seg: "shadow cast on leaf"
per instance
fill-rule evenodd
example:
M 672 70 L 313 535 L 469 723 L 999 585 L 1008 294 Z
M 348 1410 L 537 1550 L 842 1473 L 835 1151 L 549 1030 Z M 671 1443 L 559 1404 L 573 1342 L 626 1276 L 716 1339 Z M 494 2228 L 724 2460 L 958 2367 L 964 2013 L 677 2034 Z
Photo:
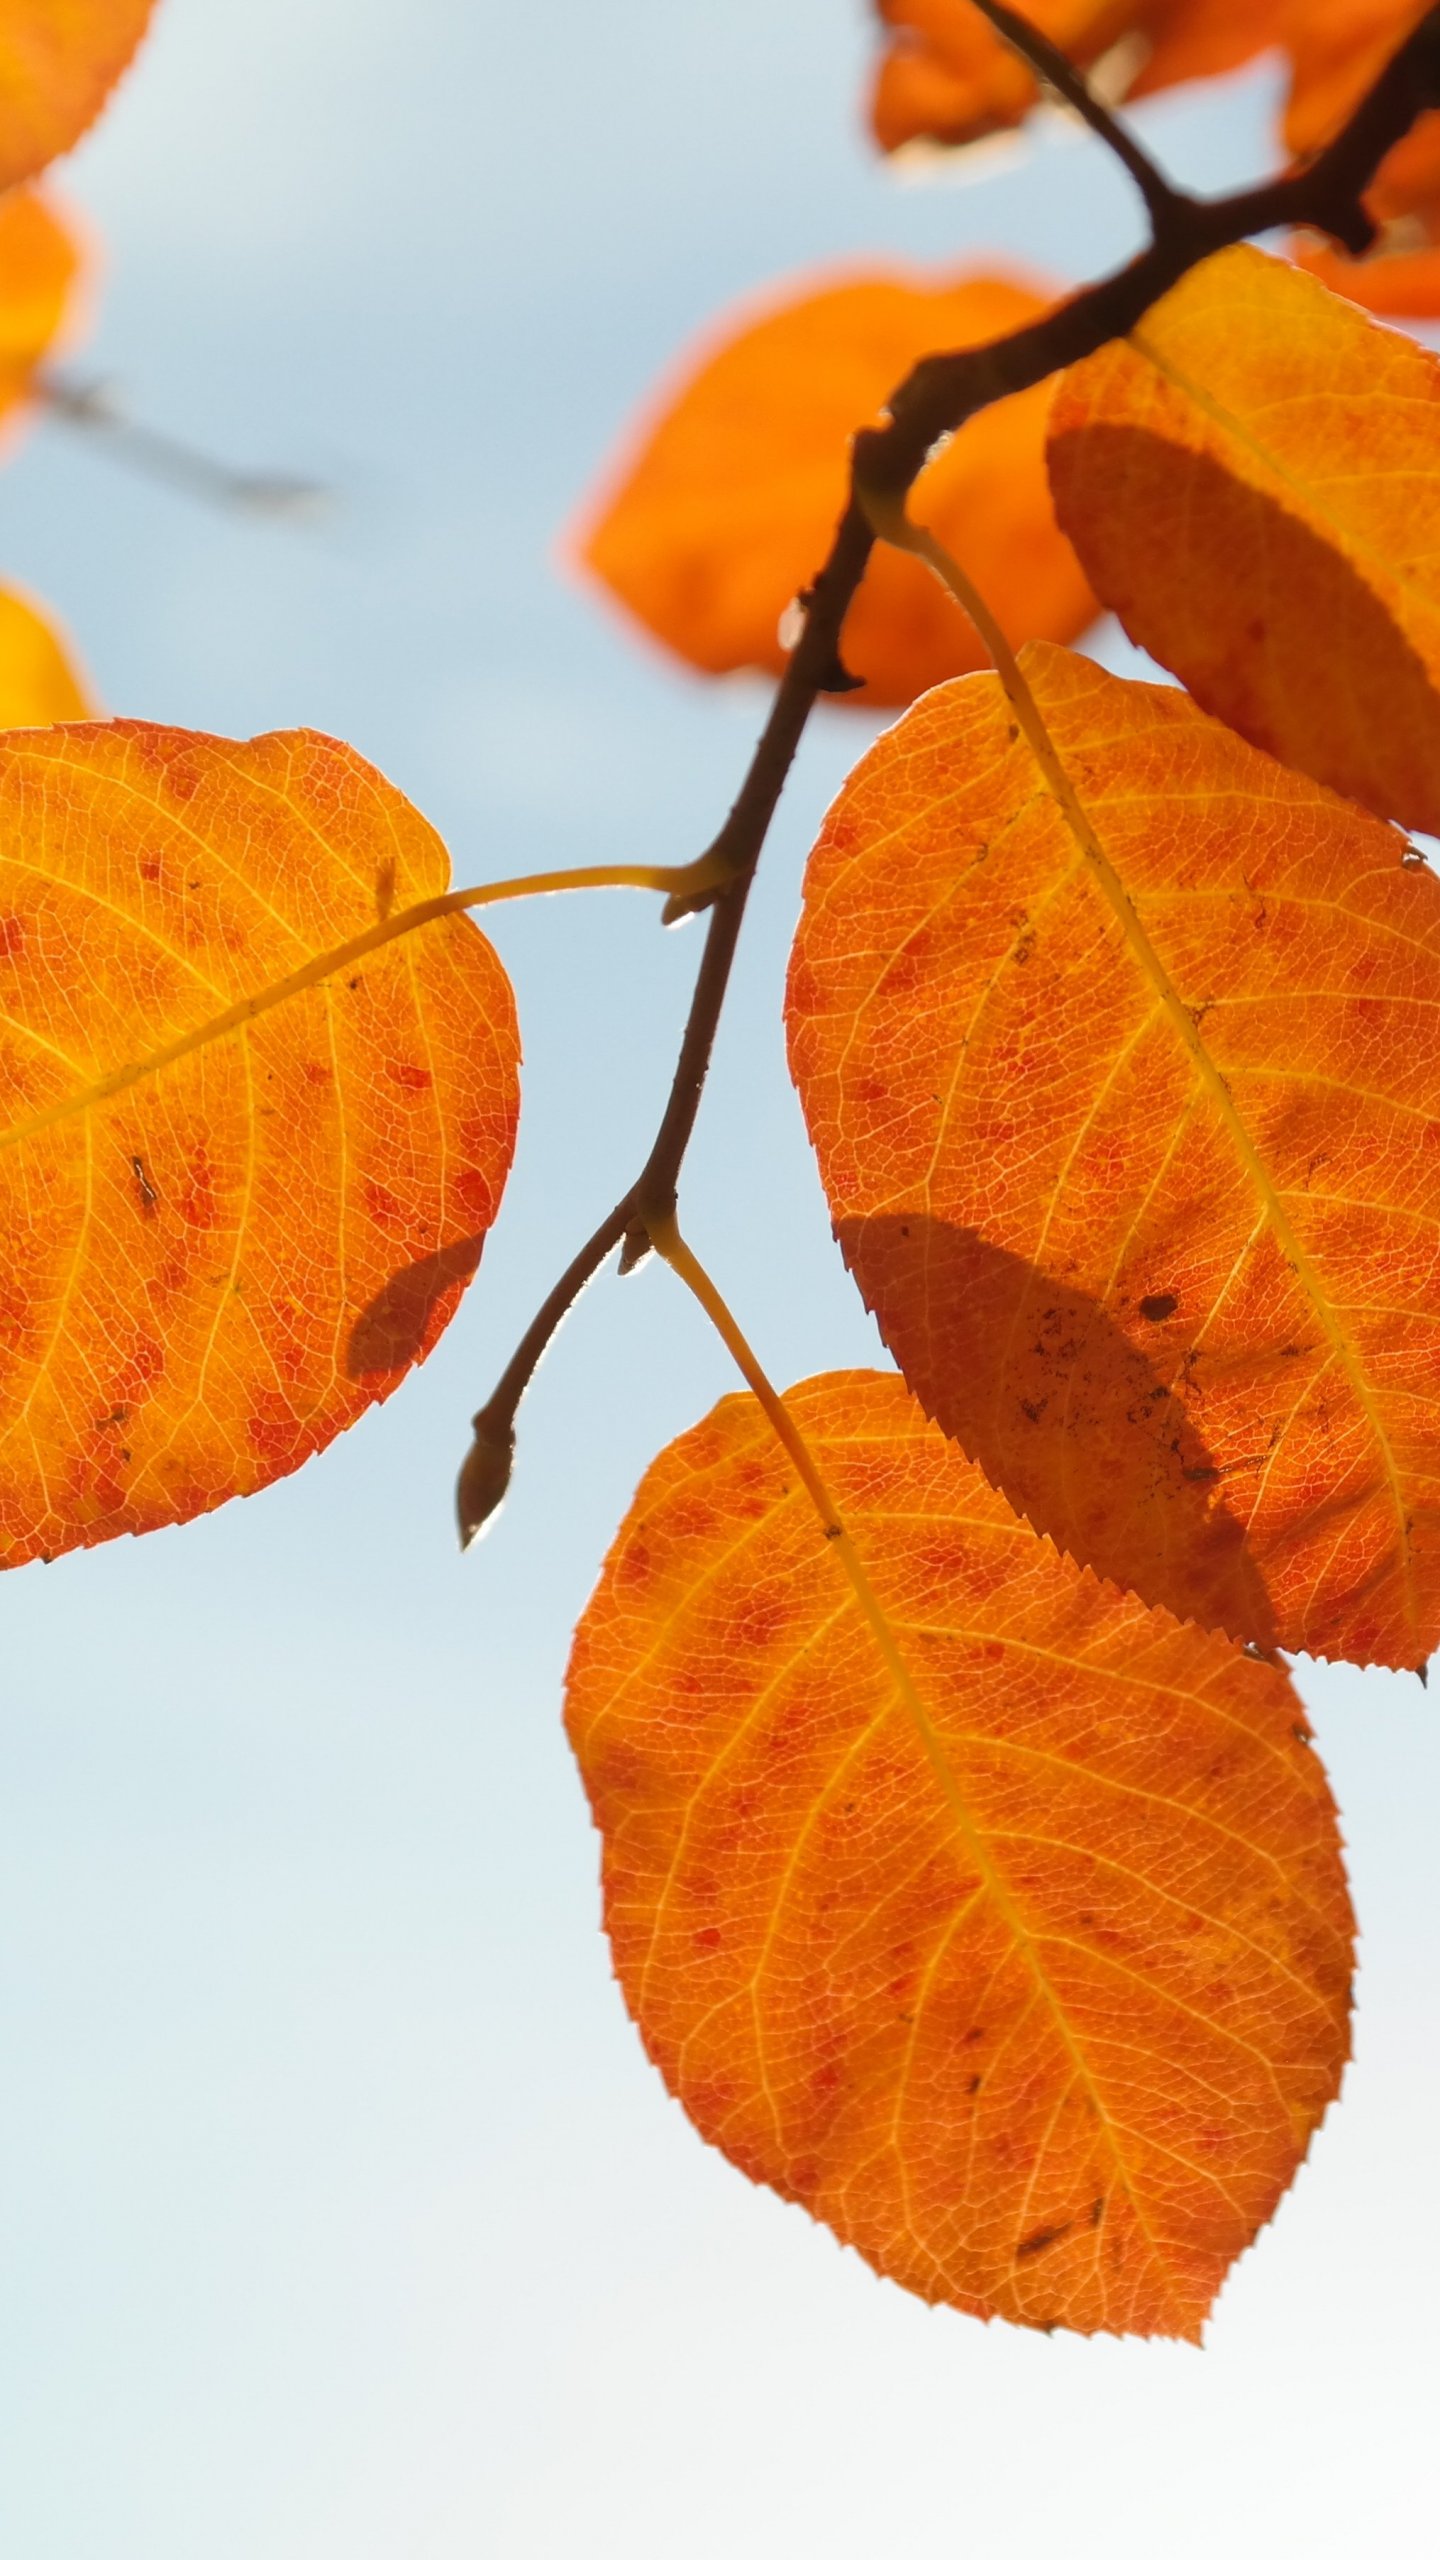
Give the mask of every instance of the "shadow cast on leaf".
M 453 1311 L 453 1303 L 480 1263 L 484 1237 L 477 1235 L 459 1240 L 398 1270 L 361 1311 L 351 1329 L 346 1352 L 346 1374 L 352 1379 L 404 1370 L 430 1349 Z
M 835 1231 L 846 1262 L 918 1401 L 1028 1520 L 1080 1563 L 1178 1616 L 1242 1632 L 1264 1649 L 1279 1641 L 1269 1593 L 1224 1490 L 1224 1478 L 1177 1388 L 1184 1376 L 1182 1344 L 1166 1359 L 1166 1329 L 1177 1303 L 1163 1295 L 1141 1301 L 1136 1318 L 1154 1338 L 1154 1353 L 1136 1343 L 1098 1302 L 970 1230 L 909 1214 L 841 1220 Z
M 1436 678 L 1386 602 L 1343 549 L 1265 487 L 1257 487 L 1204 454 L 1175 447 L 1143 429 L 1095 424 L 1079 440 L 1060 435 L 1053 449 L 1060 519 L 1074 535 L 1090 576 L 1133 640 L 1170 668 L 1200 704 L 1258 747 L 1385 817 L 1422 829 L 1440 827 L 1440 725 L 1436 718 Z M 1391 581 L 1404 574 L 1404 564 L 1381 561 L 1376 575 Z M 1106 493 L 1099 516 L 1087 515 L 1092 489 Z

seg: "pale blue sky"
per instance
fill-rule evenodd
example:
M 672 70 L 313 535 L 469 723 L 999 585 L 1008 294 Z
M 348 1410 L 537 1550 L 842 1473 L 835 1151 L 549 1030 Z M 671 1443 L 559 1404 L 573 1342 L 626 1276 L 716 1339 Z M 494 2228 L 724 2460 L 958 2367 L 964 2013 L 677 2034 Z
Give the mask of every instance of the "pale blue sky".
M 558 1722 L 566 1636 L 645 1461 L 731 1384 L 721 1355 L 659 1272 L 591 1292 L 528 1405 L 516 1494 L 498 1530 L 462 1568 L 449 1517 L 466 1420 L 555 1268 L 634 1168 L 659 1102 L 696 949 L 638 898 L 507 912 L 494 935 L 519 984 L 527 1050 L 523 1149 L 500 1233 L 443 1349 L 394 1404 L 288 1485 L 188 1530 L 11 1577 L 0 1591 L 0 2544 L 16 2560 L 781 2560 L 1004 2552 L 1007 2560 L 1187 2560 L 1434 2550 L 1437 2034 L 1436 1717 L 1414 1681 L 1305 1674 L 1344 1812 L 1364 1933 L 1358 2065 L 1293 2197 L 1227 2289 L 1205 2352 L 1010 2334 L 921 2308 L 702 2148 L 639 2054 L 597 1932 L 596 1847 Z M 982 186 L 903 186 L 874 166 L 858 127 L 862 0 L 611 0 L 161 0 L 156 36 L 108 121 L 65 177 L 107 244 L 93 365 L 119 376 L 142 411 L 224 454 L 318 473 L 342 493 L 330 522 L 288 535 L 199 511 L 50 429 L 0 479 L 1 562 L 64 612 L 112 708 L 236 733 L 306 721 L 340 732 L 387 769 L 450 838 L 459 876 L 697 849 L 728 802 L 764 698 L 748 685 L 706 692 L 643 651 L 551 567 L 555 536 L 653 370 L 728 296 L 826 256 L 873 250 L 934 259 L 992 245 L 1076 275 L 1118 256 L 1133 234 L 1125 189 L 1085 145 L 1061 139 Z M 808 747 L 765 871 L 691 1175 L 689 1220 L 783 1378 L 877 1354 L 837 1265 L 781 1062 L 777 994 L 805 844 L 864 727 L 831 715 Z M 1262 150 L 1264 78 L 1209 106 L 1164 101 L 1147 122 L 1182 166 L 1224 184 Z

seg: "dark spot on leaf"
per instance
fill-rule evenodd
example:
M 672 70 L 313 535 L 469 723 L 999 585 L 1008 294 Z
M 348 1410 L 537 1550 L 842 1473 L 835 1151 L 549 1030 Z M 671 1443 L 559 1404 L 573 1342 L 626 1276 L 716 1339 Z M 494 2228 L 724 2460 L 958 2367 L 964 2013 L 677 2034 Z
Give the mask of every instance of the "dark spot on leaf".
M 1067 2221 L 1059 2225 L 1045 2226 L 1028 2236 L 1017 2245 L 1015 2255 L 1017 2262 L 1040 2255 L 1065 2237 L 1073 2228 L 1073 2222 Z
M 1157 1323 L 1165 1321 L 1176 1312 L 1179 1303 L 1177 1294 L 1166 1292 L 1147 1295 L 1139 1300 L 1139 1314 L 1148 1321 Z
M 1102 2194 L 1096 2198 L 1090 2212 L 1089 2219 L 1092 2227 L 1098 2227 L 1104 2216 L 1106 2205 L 1106 2197 Z

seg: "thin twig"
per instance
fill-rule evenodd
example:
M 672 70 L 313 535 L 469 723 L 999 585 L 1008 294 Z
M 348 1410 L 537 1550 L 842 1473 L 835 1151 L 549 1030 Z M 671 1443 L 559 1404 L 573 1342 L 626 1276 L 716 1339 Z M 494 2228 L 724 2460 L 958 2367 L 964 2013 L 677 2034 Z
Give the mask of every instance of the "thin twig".
M 973 0 L 973 4 L 1046 85 L 1056 92 L 1103 141 L 1132 178 L 1146 206 L 1157 238 L 1182 216 L 1186 199 L 1093 91 L 1082 74 L 1047 36 L 1002 0 Z
M 490 1401 L 476 1417 L 476 1440 L 461 1478 L 462 1535 L 467 1541 L 504 1495 L 518 1404 L 538 1361 L 576 1297 L 622 1239 L 627 1269 L 649 1249 L 651 1228 L 674 1214 L 679 1177 L 711 1060 L 749 890 L 779 798 L 811 712 L 822 695 L 853 686 L 839 653 L 843 625 L 874 545 L 866 504 L 902 501 L 936 443 L 985 406 L 1038 382 L 1132 330 L 1152 304 L 1203 259 L 1256 234 L 1287 225 L 1325 232 L 1357 255 L 1373 241 L 1374 227 L 1361 200 L 1382 159 L 1426 110 L 1440 107 L 1440 5 L 1409 35 L 1335 140 L 1311 162 L 1269 183 L 1208 202 L 1166 187 L 1164 215 L 1148 248 L 1119 272 L 1081 291 L 1034 323 L 988 345 L 925 358 L 890 398 L 887 425 L 856 434 L 852 451 L 852 491 L 824 566 L 805 597 L 805 622 L 734 806 L 709 851 L 732 876 L 728 884 L 674 903 L 671 913 L 711 905 L 706 939 L 667 1106 L 645 1167 L 567 1267 L 539 1309 Z M 1140 183 L 1133 152 L 1094 100 L 1087 119 Z M 993 0 L 976 0 L 993 22 L 1025 23 Z M 1067 64 L 1068 94 L 1086 84 Z
M 30 388 L 51 414 L 73 428 L 102 436 L 107 453 L 141 474 L 222 509 L 288 519 L 312 516 L 327 505 L 329 494 L 322 485 L 288 473 L 235 469 L 187 441 L 129 418 L 106 383 L 46 371 L 33 376 Z

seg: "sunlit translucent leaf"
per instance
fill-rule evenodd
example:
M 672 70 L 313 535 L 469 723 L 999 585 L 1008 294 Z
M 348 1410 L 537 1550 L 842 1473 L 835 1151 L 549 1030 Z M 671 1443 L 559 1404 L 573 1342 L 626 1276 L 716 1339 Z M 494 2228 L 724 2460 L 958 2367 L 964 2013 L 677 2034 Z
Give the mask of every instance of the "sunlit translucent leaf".
M 516 1115 L 518 1049 L 509 986 L 489 945 L 463 915 L 433 922 L 274 1004 L 276 986 L 449 883 L 445 848 L 400 794 L 347 748 L 305 731 L 236 742 L 122 722 L 13 734 L 0 741 L 0 1292 L 0 1562 L 11 1563 L 186 1518 L 291 1471 L 390 1390 L 434 1342 L 478 1260 L 510 1163 Z
M 145 31 L 155 0 L 6 0 L 0 15 L 0 189 L 31 176 L 56 156 L 68 150 L 93 121 Z
M 38 189 L 22 188 L 0 199 L 0 419 L 5 419 L 28 398 L 35 370 L 67 320 L 81 260 L 78 242 L 52 201 Z
M 0 588 L 0 731 L 88 719 L 95 710 L 62 636 L 35 604 L 13 589 Z
M 822 563 L 847 494 L 850 439 L 923 354 L 993 339 L 1040 315 L 1050 298 L 1043 291 L 1001 276 L 925 278 L 912 272 L 868 273 L 822 284 L 731 323 L 690 360 L 611 482 L 581 539 L 582 558 L 639 621 L 686 660 L 709 672 L 783 667 L 782 616 Z M 983 586 L 1013 637 L 1072 638 L 1094 617 L 1094 601 L 1055 522 L 1042 458 L 1049 391 L 1041 385 L 989 408 L 965 425 L 917 484 L 917 507 Z M 922 565 L 895 551 L 878 553 L 846 622 L 845 661 L 865 683 L 859 703 L 903 703 L 930 684 L 981 662 L 979 644 Z
M 1440 881 L 1405 862 L 1398 834 L 1249 748 L 1172 688 L 1122 684 L 1066 652 L 1027 651 L 1029 678 L 1096 841 L 1092 856 L 1053 797 L 994 677 L 937 690 L 879 742 L 847 781 L 812 855 L 788 990 L 791 1058 L 842 1249 L 917 1395 L 1029 1518 L 1082 1560 L 1154 1601 L 1259 1643 L 1415 1666 L 1440 1640 Z
M 1194 2336 L 1229 2265 L 1273 2211 L 1337 2085 L 1346 2050 L 1351 1924 L 1331 1798 L 1286 1674 L 1107 1590 L 1037 1541 L 891 1376 L 852 1373 L 812 1380 L 786 1397 L 844 1513 L 909 1675 L 904 1695 L 756 1402 L 733 1396 L 659 1458 L 644 1480 L 575 1637 L 567 1720 L 604 1842 L 605 1911 L 618 1977 L 651 2056 L 700 2129 L 749 2175 L 810 2209 L 884 2272 L 929 2299 L 1030 2324 Z
M 1371 319 L 1286 262 L 1239 247 L 1202 265 L 1156 307 L 1130 339 L 1108 347 L 1062 376 L 1051 421 L 1050 468 L 1059 511 L 1098 590 L 1137 641 L 1181 677 L 1201 703 L 1276 755 L 1408 826 L 1440 830 L 1440 359 Z

